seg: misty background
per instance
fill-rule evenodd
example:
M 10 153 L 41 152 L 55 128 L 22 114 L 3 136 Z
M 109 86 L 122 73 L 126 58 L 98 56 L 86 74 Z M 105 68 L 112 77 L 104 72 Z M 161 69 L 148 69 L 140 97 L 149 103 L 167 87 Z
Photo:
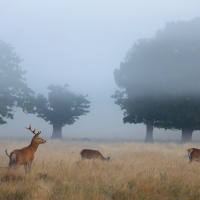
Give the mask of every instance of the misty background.
M 10 44 L 15 48 L 15 51 L 24 61 L 20 63 L 21 69 L 28 71 L 25 75 L 27 85 L 36 93 L 48 94 L 47 86 L 51 84 L 58 84 L 62 86 L 67 82 L 71 91 L 85 95 L 89 95 L 87 99 L 91 101 L 90 113 L 82 117 L 71 126 L 66 125 L 62 130 L 62 134 L 64 138 L 84 138 L 131 139 L 139 139 L 144 140 L 146 132 L 146 127 L 142 124 L 137 125 L 133 124 L 123 124 L 123 113 L 118 105 L 114 104 L 114 100 L 110 97 L 118 88 L 115 83 L 113 73 L 115 68 L 119 68 L 120 62 L 124 61 L 127 52 L 139 38 L 150 38 L 154 36 L 156 31 L 164 28 L 166 22 L 182 20 L 187 21 L 199 16 L 199 12 L 200 2 L 196 0 L 190 1 L 176 0 L 161 1 L 157 0 L 150 1 L 112 0 L 109 1 L 103 0 L 70 1 L 58 0 L 29 1 L 20 0 L 16 1 L 1 1 L 0 12 L 0 40 Z M 50 138 L 53 130 L 50 124 L 32 114 L 25 114 L 19 109 L 15 109 L 14 120 L 7 119 L 7 125 L 1 125 L 1 137 L 13 136 L 17 137 L 30 136 L 30 134 L 24 127 L 31 124 L 37 128 L 42 130 L 43 137 Z M 181 138 L 181 131 L 165 131 L 161 129 L 154 129 L 154 139 L 168 139 L 172 140 Z M 193 132 L 193 140 L 200 139 L 199 131 Z

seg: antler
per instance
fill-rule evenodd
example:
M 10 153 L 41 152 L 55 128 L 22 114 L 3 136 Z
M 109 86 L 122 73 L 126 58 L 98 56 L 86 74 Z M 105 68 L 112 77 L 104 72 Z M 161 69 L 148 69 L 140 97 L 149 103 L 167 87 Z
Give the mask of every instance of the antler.
M 38 131 L 38 133 L 36 133 L 36 129 L 35 127 L 33 131 L 30 124 L 29 128 L 25 127 L 25 128 L 30 130 L 33 134 L 38 134 L 38 136 L 41 132 L 42 131 Z

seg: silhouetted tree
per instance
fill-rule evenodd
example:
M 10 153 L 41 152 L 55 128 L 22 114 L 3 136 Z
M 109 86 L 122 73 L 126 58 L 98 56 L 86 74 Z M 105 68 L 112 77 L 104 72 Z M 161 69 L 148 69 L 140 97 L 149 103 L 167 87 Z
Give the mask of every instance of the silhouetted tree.
M 23 71 L 19 65 L 22 60 L 20 58 L 14 51 L 14 48 L 10 45 L 4 42 L 5 41 L 0 41 L 0 124 L 4 124 L 8 123 L 4 120 L 7 118 L 11 118 L 12 120 L 14 116 L 13 111 L 14 107 L 21 107 L 24 112 L 26 113 L 30 113 L 34 112 L 33 107 L 34 103 L 33 105 L 34 92 L 29 88 L 25 82 L 24 74 L 27 72 Z
M 145 123 L 147 126 L 147 132 L 146 141 L 152 141 L 153 126 L 159 128 L 182 130 L 182 140 L 183 142 L 191 140 L 193 130 L 200 130 L 200 78 L 200 69 L 199 65 L 200 61 L 200 18 L 196 18 L 187 22 L 182 21 L 167 23 L 164 29 L 157 32 L 154 38 L 148 39 L 141 39 L 136 42 L 128 53 L 125 61 L 121 63 L 120 68 L 114 70 L 115 81 L 121 90 L 116 92 L 112 97 L 116 99 L 115 103 L 121 106 L 121 109 L 125 110 L 124 115 L 124 123 Z
M 43 96 L 45 95 L 40 94 L 37 96 L 36 101 L 36 111 L 38 114 L 37 116 L 42 118 L 46 121 L 53 125 L 53 133 L 51 137 L 53 139 L 62 139 L 62 131 L 61 133 L 62 127 L 63 127 L 68 124 L 69 125 L 73 124 L 78 118 L 79 120 L 79 116 L 85 115 L 89 112 L 88 108 L 90 107 L 90 102 L 84 97 L 88 97 L 81 94 L 77 94 L 68 90 L 68 85 L 66 84 L 62 87 L 58 85 L 51 85 L 47 87 L 50 91 L 48 95 L 48 99 Z
M 159 123 L 159 126 L 166 129 L 175 129 L 182 130 L 182 142 L 186 142 L 191 141 L 192 137 L 192 134 L 194 130 L 200 130 L 200 95 L 194 94 L 179 94 L 175 93 L 177 94 L 171 94 L 167 99 L 167 101 L 162 101 L 163 105 L 161 111 L 162 112 L 166 114 L 166 120 L 164 123 L 162 122 Z

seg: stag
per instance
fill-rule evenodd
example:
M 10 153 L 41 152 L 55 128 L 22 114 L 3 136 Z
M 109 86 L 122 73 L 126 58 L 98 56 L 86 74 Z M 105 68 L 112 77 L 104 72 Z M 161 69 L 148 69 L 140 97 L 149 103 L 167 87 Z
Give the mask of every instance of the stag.
M 104 161 L 109 161 L 110 159 L 110 157 L 105 158 L 98 150 L 86 149 L 84 149 L 80 151 L 81 158 L 84 159 L 98 159 Z
M 33 131 L 30 124 L 29 128 L 25 128 L 30 130 L 34 135 L 31 141 L 31 144 L 28 146 L 21 149 L 17 149 L 12 151 L 9 156 L 8 152 L 7 154 L 7 148 L 5 151 L 6 155 L 8 156 L 10 160 L 9 165 L 9 170 L 12 166 L 12 168 L 17 169 L 19 165 L 24 165 L 24 168 L 26 173 L 29 172 L 30 174 L 31 165 L 34 158 L 34 154 L 36 151 L 40 143 L 41 145 L 47 141 L 43 139 L 39 136 L 41 132 L 42 131 L 38 131 L 36 134 L 36 129 L 35 127 Z

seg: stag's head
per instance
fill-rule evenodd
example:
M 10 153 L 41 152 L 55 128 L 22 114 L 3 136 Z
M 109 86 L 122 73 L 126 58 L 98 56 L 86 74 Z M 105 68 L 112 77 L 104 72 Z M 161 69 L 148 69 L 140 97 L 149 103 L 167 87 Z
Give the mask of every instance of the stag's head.
M 47 141 L 43 139 L 39 136 L 41 132 L 42 131 L 38 131 L 36 134 L 36 129 L 35 127 L 33 131 L 30 124 L 29 128 L 26 128 L 25 126 L 25 128 L 30 130 L 34 135 L 32 139 L 32 142 L 39 144 L 37 145 L 45 143 Z
M 39 136 L 38 132 L 37 135 L 36 133 L 34 137 L 33 135 L 32 141 L 36 142 L 38 144 L 42 144 L 46 142 L 46 140 L 45 140 Z

